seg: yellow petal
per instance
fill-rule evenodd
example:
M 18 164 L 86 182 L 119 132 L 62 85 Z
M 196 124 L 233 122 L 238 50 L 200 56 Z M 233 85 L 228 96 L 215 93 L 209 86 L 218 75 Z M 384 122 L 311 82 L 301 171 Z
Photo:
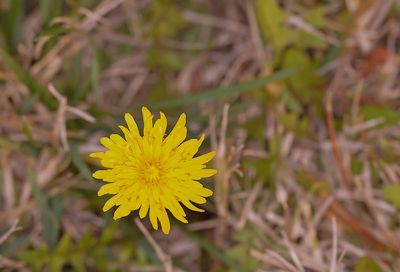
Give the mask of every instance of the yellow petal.
M 150 221 L 152 225 L 152 226 L 156 231 L 158 228 L 158 223 L 156 213 L 156 209 L 155 205 L 151 205 L 149 212 Z
M 185 216 L 185 213 L 182 214 L 177 207 L 178 206 L 182 209 L 180 205 L 178 204 L 177 206 L 172 204 L 170 201 L 166 201 L 165 204 L 166 207 L 172 214 L 176 219 L 184 223 L 188 223 L 187 219 L 183 216 Z
M 139 216 L 141 219 L 145 217 L 146 216 L 149 209 L 149 203 L 146 198 L 146 200 L 142 201 L 144 200 L 141 201 L 141 206 L 139 212 Z
M 107 194 L 116 194 L 120 191 L 120 187 L 115 183 L 110 183 L 102 186 L 99 190 L 97 194 L 100 196 Z
M 160 125 L 163 131 L 163 135 L 164 135 L 167 127 L 168 121 L 167 123 L 167 119 L 164 113 L 162 112 L 160 112 L 160 116 L 159 121 L 160 119 Z
M 108 171 L 110 170 L 98 170 L 92 174 L 93 177 L 97 179 L 103 179 L 108 175 Z
M 105 153 L 106 152 L 95 152 L 88 155 L 92 158 L 97 158 L 102 159 L 104 157 Z
M 162 201 L 167 209 L 172 213 L 175 218 L 184 223 L 188 223 L 188 222 L 185 217 L 186 215 L 183 209 L 179 203 L 176 199 L 176 198 L 172 196 L 170 192 L 168 190 L 164 190 L 162 194 L 163 195 L 163 199 Z
M 178 128 L 173 130 L 168 136 L 165 140 L 165 146 L 168 152 L 173 149 L 175 148 L 182 143 L 185 139 L 187 135 L 187 128 L 185 127 L 180 127 Z
M 202 170 L 193 171 L 190 173 L 192 178 L 196 180 L 199 179 L 203 178 L 210 177 L 216 174 L 218 172 L 214 169 L 200 169 Z
M 197 192 L 200 193 L 198 194 L 204 197 L 208 197 L 213 195 L 213 191 L 207 188 L 203 187 L 200 190 L 199 188 Z
M 100 139 L 100 143 L 104 146 L 109 149 L 112 149 L 114 145 L 114 143 L 107 137 L 101 137 Z
M 161 228 L 164 234 L 168 234 L 170 230 L 170 222 L 167 213 L 165 209 L 160 209 L 158 215 L 159 213 L 159 219 L 161 224 Z
M 143 125 L 143 133 L 144 137 L 148 137 L 150 135 L 150 131 L 151 131 L 153 125 L 152 120 L 153 117 L 151 113 L 146 107 L 142 107 Z
M 139 130 L 137 125 L 134 119 L 131 114 L 127 113 L 125 115 L 125 120 L 128 126 L 129 130 L 132 134 L 134 136 L 140 136 Z
M 198 204 L 202 204 L 206 203 L 206 199 L 205 198 L 198 195 L 192 192 L 188 191 L 187 193 L 186 191 L 186 194 L 190 201 Z
M 205 154 L 192 159 L 191 162 L 195 164 L 204 164 L 210 161 L 215 157 L 216 153 L 215 151 L 211 151 L 211 152 Z
M 133 142 L 133 137 L 129 130 L 125 127 L 121 125 L 118 126 L 123 133 L 126 140 L 126 141 L 130 143 Z
M 104 158 L 101 161 L 101 165 L 107 168 L 112 168 L 116 165 L 115 160 L 107 158 L 108 159 Z
M 203 142 L 205 138 L 205 134 L 202 134 L 200 138 L 198 140 L 200 146 Z
M 122 148 L 124 148 L 125 147 L 127 143 L 120 135 L 116 134 L 111 134 L 110 137 L 111 140 L 117 145 Z
M 177 153 L 180 153 L 180 155 L 183 159 L 187 160 L 192 158 L 197 152 L 200 146 L 199 141 L 196 139 L 190 139 L 190 140 L 183 142 L 177 149 Z
M 166 126 L 166 120 L 165 116 L 161 115 L 160 119 L 159 119 L 155 122 L 154 126 L 151 131 L 151 135 L 149 140 L 151 140 L 150 144 L 152 148 L 150 151 L 146 150 L 147 153 L 147 151 L 151 153 L 153 157 L 160 157 L 160 155 L 162 151 L 162 146 L 163 138 L 165 134 Z M 164 118 L 165 120 L 162 119 Z
M 131 211 L 135 211 L 135 210 L 139 209 L 139 208 L 141 204 L 140 199 L 138 198 L 134 198 L 136 199 L 132 199 L 128 202 L 128 206 Z
M 181 200 L 181 201 L 188 209 L 199 212 L 204 212 L 204 210 L 199 208 L 195 206 L 189 201 L 185 199 Z
M 155 137 L 161 137 L 161 139 L 164 137 L 167 126 L 167 120 L 165 116 L 161 111 L 160 113 L 160 117 L 155 123 L 153 129 L 153 133 Z
M 174 128 L 182 126 L 185 126 L 186 122 L 186 114 L 184 113 L 182 113 L 178 119 L 178 120 Z
M 129 215 L 130 211 L 129 206 L 125 204 L 126 205 L 122 205 L 118 207 L 114 213 L 113 219 L 116 220 L 118 219 L 126 216 Z
M 116 195 L 110 198 L 110 199 L 106 201 L 105 205 L 103 207 L 103 211 L 105 212 L 112 208 L 114 205 L 115 207 L 116 202 L 118 201 L 119 197 L 120 196 Z

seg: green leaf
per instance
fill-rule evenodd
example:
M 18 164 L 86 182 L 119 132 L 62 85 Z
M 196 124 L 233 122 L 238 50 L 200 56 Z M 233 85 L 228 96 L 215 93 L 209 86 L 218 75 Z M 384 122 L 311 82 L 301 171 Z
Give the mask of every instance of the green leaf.
M 318 6 L 314 8 L 313 8 L 307 16 L 306 15 L 305 21 L 309 23 L 315 27 L 319 28 L 323 28 L 326 26 L 326 22 L 325 17 L 324 10 L 322 6 Z
M 255 229 L 248 224 L 244 228 L 238 231 L 234 234 L 235 246 L 228 250 L 227 254 L 233 259 L 240 263 L 246 270 L 251 271 L 256 271 L 260 264 L 257 260 L 252 257 L 250 253 L 256 246 L 254 241 L 261 242 L 260 239 L 262 239 Z
M 400 209 L 400 185 L 398 184 L 391 184 L 389 185 L 385 185 L 382 189 L 383 196 L 384 196 L 387 201 L 391 203 L 398 209 Z
M 293 132 L 298 136 L 305 137 L 309 136 L 309 120 L 310 119 L 301 117 L 297 114 L 293 112 L 286 112 L 288 113 L 283 113 L 279 118 L 280 123 L 288 130 Z
M 359 160 L 355 158 L 352 158 L 350 162 L 351 172 L 355 175 L 360 175 L 362 173 L 363 167 L 364 166 L 362 161 Z
M 233 270 L 234 271 L 241 272 L 245 271 L 239 264 L 228 256 L 225 252 L 221 250 L 216 247 L 202 236 L 193 232 L 183 228 L 186 234 L 187 235 L 201 247 L 211 256 L 218 259 Z
M 169 100 L 160 102 L 152 103 L 151 106 L 154 107 L 166 108 L 170 108 L 182 105 L 186 105 L 202 101 L 207 101 L 212 100 L 217 98 L 240 93 L 246 91 L 261 87 L 269 83 L 276 81 L 281 80 L 293 75 L 297 72 L 297 68 L 290 68 L 288 69 L 282 70 L 272 74 L 265 77 L 260 78 L 224 88 L 221 88 L 203 91 L 197 94 Z
M 287 28 L 283 24 L 287 16 L 283 10 L 278 5 L 277 1 L 273 0 L 257 0 L 255 3 L 255 10 L 258 20 L 260 27 L 261 32 L 265 39 L 270 39 L 274 46 L 275 50 L 280 51 L 295 38 L 294 32 Z
M 302 113 L 302 106 L 299 100 L 288 90 L 287 90 L 283 92 L 282 101 L 284 101 L 286 104 L 289 110 L 299 114 Z
M 382 272 L 382 271 L 379 265 L 370 257 L 364 256 L 359 259 L 355 268 L 354 272 Z
M 46 246 L 45 246 L 35 249 L 30 249 L 23 251 L 18 254 L 18 258 L 24 262 L 28 264 L 32 271 L 43 271 L 43 266 L 47 263 L 49 262 L 51 254 Z
M 366 105 L 361 108 L 361 110 L 363 117 L 367 120 L 381 118 L 383 118 L 383 123 L 380 125 L 375 128 L 380 128 L 394 124 L 400 121 L 400 112 L 397 110 L 390 107 L 376 106 L 370 105 Z
M 302 48 L 309 48 L 320 49 L 324 49 L 327 47 L 327 43 L 319 37 L 315 35 L 303 31 L 297 33 L 296 45 L 297 45 Z
M 162 1 L 152 1 L 150 9 L 148 13 L 148 18 L 151 18 L 151 23 L 149 28 L 145 35 L 147 35 L 156 42 L 161 40 L 168 39 L 172 39 L 177 36 L 180 30 L 186 27 L 187 23 L 180 10 L 177 5 L 174 4 L 174 1 L 168 0 Z M 161 44 L 157 42 L 156 46 L 160 46 Z
M 49 266 L 49 270 L 53 272 L 62 272 L 62 268 L 65 263 L 66 262 L 64 257 L 62 256 L 53 255 L 51 259 L 50 258 Z
M 61 255 L 65 255 L 71 250 L 72 244 L 72 240 L 70 235 L 66 234 L 62 236 L 62 238 L 58 245 L 56 250 L 55 253 Z
M 85 267 L 86 256 L 83 254 L 74 254 L 76 255 L 72 255 L 70 259 L 71 265 L 73 266 L 74 270 L 74 271 L 81 272 L 87 271 Z
M 284 56 L 283 63 L 283 67 L 292 67 L 296 65 L 301 70 L 293 76 L 288 79 L 289 82 L 293 89 L 293 93 L 303 101 L 307 103 L 320 101 L 323 93 L 319 91 L 317 87 L 320 82 L 319 78 L 316 73 L 318 63 L 312 62 L 303 50 L 301 50 L 294 48 L 290 48 L 292 49 L 287 50 Z
M 276 174 L 280 166 L 281 162 L 281 155 L 280 157 L 281 152 L 282 138 L 280 135 L 277 135 L 270 140 L 269 145 L 270 151 L 267 158 L 263 159 L 245 161 L 243 165 L 244 169 L 255 169 L 256 177 L 262 180 L 267 183 L 269 183 L 273 185 L 276 180 Z
M 313 179 L 315 178 L 311 176 L 305 171 L 300 171 L 296 172 L 296 179 L 298 184 L 307 191 L 316 195 L 329 192 L 329 183 L 325 180 L 319 180 Z
M 154 69 L 159 68 L 165 71 L 179 71 L 183 66 L 182 60 L 180 55 L 170 50 L 160 47 L 153 47 L 155 48 L 150 48 L 148 52 L 147 65 L 150 69 Z

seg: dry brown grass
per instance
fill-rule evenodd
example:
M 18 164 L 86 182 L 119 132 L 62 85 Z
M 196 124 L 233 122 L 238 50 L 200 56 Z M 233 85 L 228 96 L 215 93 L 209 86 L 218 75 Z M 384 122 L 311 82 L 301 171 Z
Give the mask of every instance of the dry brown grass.
M 366 257 L 380 266 L 381 271 L 400 271 L 400 234 L 398 200 L 388 200 L 382 190 L 389 185 L 400 186 L 400 158 L 399 99 L 399 4 L 394 0 L 346 1 L 324 1 L 321 5 L 327 22 L 324 28 L 318 28 L 304 19 L 318 1 L 278 1 L 287 16 L 286 25 L 295 31 L 307 33 L 323 41 L 326 49 L 308 48 L 311 55 L 329 57 L 330 49 L 337 46 L 336 56 L 317 68 L 318 77 L 323 79 L 323 91 L 309 101 L 302 100 L 302 90 L 292 90 L 293 98 L 287 99 L 286 92 L 297 87 L 287 82 L 275 82 L 257 90 L 225 97 L 221 100 L 185 105 L 178 110 L 168 109 L 173 115 L 184 109 L 194 121 L 189 129 L 195 134 L 205 131 L 210 137 L 210 148 L 218 152 L 214 164 L 219 173 L 213 180 L 215 195 L 213 201 L 205 206 L 207 215 L 196 218 L 184 230 L 175 225 L 170 236 L 166 237 L 157 232 L 150 234 L 140 228 L 163 262 L 164 267 L 152 259 L 143 243 L 123 244 L 128 239 L 143 239 L 131 219 L 118 225 L 107 247 L 111 253 L 105 258 L 108 271 L 160 271 L 164 268 L 175 271 L 227 271 L 225 260 L 206 248 L 204 241 L 245 271 L 360 271 L 360 257 Z M 99 149 L 98 138 L 113 129 L 125 112 L 136 112 L 140 105 L 192 94 L 211 87 L 224 87 L 272 73 L 278 54 L 271 40 L 263 38 L 252 1 L 228 0 L 215 1 L 197 0 L 187 4 L 170 3 L 186 23 L 182 30 L 175 22 L 178 34 L 153 37 L 149 34 L 158 22 L 147 14 L 153 1 L 101 0 L 87 8 L 81 7 L 73 14 L 52 17 L 50 24 L 59 25 L 66 31 L 56 36 L 44 34 L 42 14 L 35 1 L 28 1 L 26 14 L 21 18 L 20 41 L 12 57 L 40 87 L 44 94 L 34 99 L 34 90 L 0 53 L 0 229 L 0 244 L 17 247 L 0 256 L 0 268 L 6 271 L 30 271 L 31 267 L 21 257 L 20 252 L 38 249 L 46 243 L 40 205 L 32 187 L 34 178 L 47 199 L 60 199 L 59 236 L 68 235 L 78 242 L 90 228 L 96 240 L 111 223 L 99 210 L 103 200 L 93 199 L 99 183 L 88 180 L 85 164 L 96 167 L 86 154 Z M 182 65 L 177 68 L 149 64 L 149 51 L 155 48 L 162 51 L 160 57 L 172 51 L 182 59 Z M 288 105 L 290 99 L 299 101 L 295 124 L 306 118 L 309 125 L 306 134 L 292 130 L 281 120 L 291 110 Z M 76 99 L 69 83 L 77 57 L 80 67 L 77 82 L 88 84 L 87 93 Z M 90 272 L 96 267 L 89 251 L 85 266 Z M 0 10 L 7 11 L 11 1 L 2 1 Z M 192 32 L 196 32 L 196 39 L 181 38 Z M 115 257 L 125 250 L 129 260 Z M 96 54 L 102 55 L 100 63 L 94 63 Z M 76 142 L 78 147 L 74 150 L 69 141 Z

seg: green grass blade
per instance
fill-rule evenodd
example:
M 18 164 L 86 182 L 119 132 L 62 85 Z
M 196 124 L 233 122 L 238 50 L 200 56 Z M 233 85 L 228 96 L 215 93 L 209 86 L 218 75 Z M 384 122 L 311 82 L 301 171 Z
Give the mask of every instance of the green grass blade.
M 69 144 L 72 161 L 73 164 L 81 173 L 88 181 L 93 181 L 90 169 L 89 168 L 86 164 L 81 158 L 79 154 L 77 146 L 75 142 L 71 141 L 69 141 Z
M 33 95 L 37 95 L 40 100 L 50 109 L 52 110 L 56 109 L 56 101 L 51 97 L 49 92 L 34 79 L 29 73 L 24 70 L 18 62 L 14 60 L 12 56 L 6 51 L 0 47 L 0 61 L 4 63 L 10 70 L 12 70 L 21 82 L 28 87 L 28 89 Z
M 24 1 L 20 0 L 14 0 L 9 2 L 10 8 L 4 12 L 0 12 L 0 28 L 2 28 L 5 35 L 5 42 L 8 50 L 15 53 L 18 43 L 21 39 L 21 24 L 24 12 Z
M 38 185 L 36 176 L 34 174 L 30 174 L 31 178 L 32 190 L 34 197 L 40 212 L 41 219 L 43 226 L 43 236 L 46 243 L 50 249 L 54 249 L 57 244 L 60 227 L 60 213 L 53 210 L 48 198 L 42 188 Z
M 61 14 L 62 8 L 62 0 L 39 0 L 39 6 L 41 11 L 43 15 L 43 21 L 44 23 L 48 23 L 51 19 Z
M 249 90 L 260 87 L 272 82 L 284 79 L 296 73 L 298 69 L 294 68 L 290 68 L 288 69 L 282 70 L 272 74 L 265 77 L 260 78 L 224 88 L 220 88 L 209 90 L 203 91 L 197 94 L 169 100 L 160 102 L 152 103 L 151 106 L 154 107 L 164 108 L 168 108 L 195 103 L 201 101 L 205 101 L 243 92 Z

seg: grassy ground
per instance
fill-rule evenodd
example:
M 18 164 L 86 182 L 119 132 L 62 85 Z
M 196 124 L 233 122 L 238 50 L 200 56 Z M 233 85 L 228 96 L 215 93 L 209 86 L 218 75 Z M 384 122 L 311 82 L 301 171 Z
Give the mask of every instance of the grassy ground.
M 0 9 L 0 271 L 163 271 L 171 261 L 174 271 L 346 271 L 364 272 L 400 271 L 400 164 L 400 131 L 399 40 L 400 4 L 394 0 L 348 0 L 344 1 L 286 0 L 191 0 L 187 1 L 151 0 L 1 0 Z M 102 183 L 92 179 L 91 173 L 100 166 L 87 155 L 100 149 L 99 138 L 117 130 L 126 111 L 138 117 L 143 104 L 155 112 L 162 110 L 173 124 L 181 112 L 187 112 L 191 138 L 206 132 L 207 139 L 200 154 L 214 149 L 218 154 L 212 165 L 220 172 L 203 183 L 214 190 L 214 197 L 203 206 L 207 213 L 188 212 L 190 224 L 185 225 L 173 220 L 171 233 L 167 236 L 152 230 L 146 218 L 142 225 L 134 223 L 135 214 L 114 222 L 111 213 L 100 211 L 107 197 L 97 197 L 96 192 Z

